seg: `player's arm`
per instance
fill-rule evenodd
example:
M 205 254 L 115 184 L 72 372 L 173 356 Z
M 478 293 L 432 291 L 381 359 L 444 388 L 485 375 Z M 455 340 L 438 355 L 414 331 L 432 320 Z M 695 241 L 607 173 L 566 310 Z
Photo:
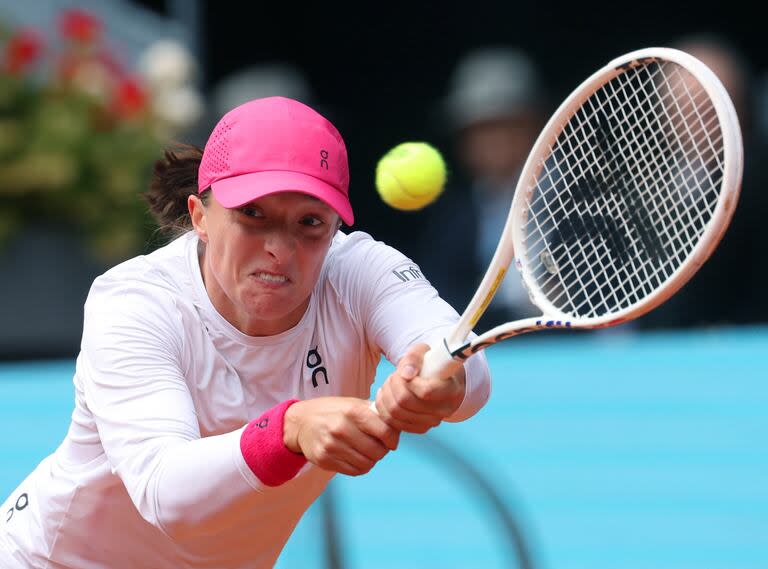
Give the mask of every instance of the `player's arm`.
M 240 429 L 220 435 L 201 438 L 193 401 L 184 378 L 184 363 L 194 360 L 178 331 L 185 325 L 170 299 L 151 297 L 123 287 L 116 293 L 97 294 L 86 303 L 83 349 L 78 365 L 88 407 L 93 414 L 105 453 L 114 472 L 120 477 L 141 516 L 173 538 L 213 532 L 231 517 L 232 508 L 259 509 L 263 493 L 295 476 L 308 457 L 326 469 L 354 474 L 366 471 L 388 449 L 397 445 L 397 433 L 372 413 L 354 409 L 365 408 L 367 401 L 332 397 L 324 414 L 305 408 L 303 416 L 316 415 L 304 437 L 296 451 L 312 445 L 307 457 L 287 449 L 283 441 L 285 414 L 292 405 L 277 406 Z
M 399 364 L 394 374 L 385 382 L 382 395 L 386 408 L 382 416 L 388 419 L 400 415 L 403 422 L 413 423 L 404 430 L 404 424 L 393 421 L 389 424 L 406 431 L 423 432 L 441 420 L 462 421 L 474 415 L 486 402 L 490 394 L 491 380 L 487 362 L 482 354 L 469 358 L 457 374 L 446 384 L 437 380 L 426 382 L 418 374 L 425 349 L 418 344 L 429 344 L 441 338 L 459 320 L 456 311 L 442 299 L 413 262 L 394 249 L 368 239 L 359 238 L 354 247 L 357 267 L 376 267 L 375 271 L 359 269 L 352 305 L 359 307 L 371 343 L 380 348 L 389 360 Z M 423 415 L 415 424 L 413 413 Z M 413 367 L 416 375 L 410 376 Z
M 488 400 L 491 389 L 491 377 L 485 354 L 470 356 L 449 379 L 425 379 L 420 374 L 424 355 L 430 345 L 436 344 L 455 323 L 459 319 L 456 311 L 442 299 L 425 278 L 402 283 L 388 283 L 381 289 L 378 308 L 373 317 L 378 340 L 390 360 L 397 364 L 396 370 L 388 377 L 376 398 L 378 410 L 387 419 L 399 417 L 401 422 L 389 422 L 392 426 L 410 432 L 423 432 L 442 421 L 456 422 L 465 420 L 477 413 Z M 379 394 L 384 408 L 378 407 Z

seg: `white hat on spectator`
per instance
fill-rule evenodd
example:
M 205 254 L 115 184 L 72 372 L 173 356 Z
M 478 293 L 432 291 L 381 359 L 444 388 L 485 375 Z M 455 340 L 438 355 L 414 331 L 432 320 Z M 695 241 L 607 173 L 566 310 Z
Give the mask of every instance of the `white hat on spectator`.
M 541 89 L 538 74 L 531 58 L 520 49 L 505 47 L 489 47 L 471 51 L 459 61 L 452 76 L 451 87 L 446 102 L 446 109 L 454 128 L 462 128 L 478 122 L 525 112 L 540 103 Z
M 220 81 L 213 89 L 212 98 L 214 110 L 219 116 L 240 105 L 253 99 L 280 96 L 294 99 L 306 104 L 312 104 L 312 90 L 304 73 L 293 64 L 280 62 L 270 62 L 255 65 L 240 69 Z

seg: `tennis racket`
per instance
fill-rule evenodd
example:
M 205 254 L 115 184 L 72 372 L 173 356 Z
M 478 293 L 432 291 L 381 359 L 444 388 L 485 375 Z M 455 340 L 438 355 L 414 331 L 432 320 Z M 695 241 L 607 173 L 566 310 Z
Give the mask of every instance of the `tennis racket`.
M 499 244 L 479 288 L 450 334 L 426 354 L 421 376 L 448 377 L 471 355 L 501 341 L 524 333 L 555 328 L 598 328 L 616 325 L 643 315 L 672 296 L 697 272 L 719 243 L 731 219 L 738 200 L 743 168 L 743 148 L 738 118 L 726 90 L 712 71 L 697 59 L 679 50 L 651 47 L 616 58 L 583 82 L 561 105 L 540 134 L 524 166 Z M 467 342 L 467 337 L 491 301 L 513 260 L 541 316 L 501 324 Z

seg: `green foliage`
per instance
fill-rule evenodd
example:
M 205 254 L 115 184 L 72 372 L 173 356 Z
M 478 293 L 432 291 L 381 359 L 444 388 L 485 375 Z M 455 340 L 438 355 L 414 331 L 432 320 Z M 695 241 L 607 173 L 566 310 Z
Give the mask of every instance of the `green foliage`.
M 47 223 L 65 226 L 79 232 L 97 259 L 108 262 L 124 259 L 142 251 L 153 226 L 140 195 L 148 183 L 152 165 L 165 141 L 152 114 L 143 87 L 134 76 L 119 68 L 97 39 L 64 38 L 61 48 L 55 52 L 44 47 L 32 30 L 7 31 L 0 38 L 0 48 L 5 50 L 0 74 L 0 249 L 19 231 L 31 224 Z

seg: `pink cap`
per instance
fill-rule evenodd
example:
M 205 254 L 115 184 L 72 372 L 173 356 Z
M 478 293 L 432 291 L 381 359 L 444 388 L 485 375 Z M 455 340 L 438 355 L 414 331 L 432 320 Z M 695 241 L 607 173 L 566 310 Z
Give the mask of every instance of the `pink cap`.
M 285 191 L 298 191 L 318 198 L 336 210 L 347 225 L 352 225 L 354 218 L 349 198 L 349 173 L 347 151 L 341 135 L 331 123 L 311 108 L 297 101 L 282 97 L 271 97 L 248 101 L 227 113 L 218 123 L 207 141 L 198 174 L 199 193 L 210 187 L 217 201 L 226 208 L 239 207 L 265 195 Z

